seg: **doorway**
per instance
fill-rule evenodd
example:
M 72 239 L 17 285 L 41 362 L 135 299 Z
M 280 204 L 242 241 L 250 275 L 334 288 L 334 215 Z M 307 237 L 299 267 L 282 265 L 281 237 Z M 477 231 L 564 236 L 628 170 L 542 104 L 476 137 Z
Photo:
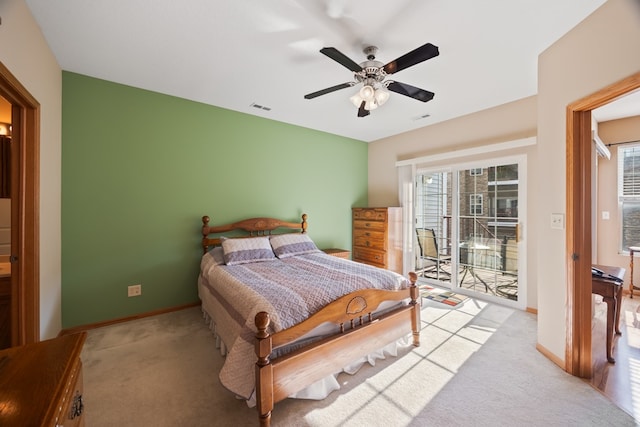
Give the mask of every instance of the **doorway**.
M 37 101 L 1 62 L 0 64 L 0 94 L 11 106 L 11 124 L 12 128 L 10 197 L 11 201 L 11 242 L 10 315 L 11 345 L 15 346 L 40 341 L 39 314 L 39 142 L 40 105 Z
M 584 378 L 590 378 L 592 374 L 591 341 L 591 282 L 592 247 L 591 240 L 592 235 L 591 156 L 591 111 L 640 88 L 640 72 L 590 95 L 567 106 L 567 156 L 566 161 L 567 175 L 566 179 L 567 209 L 566 233 L 567 297 L 567 335 L 565 357 L 566 371 L 572 375 Z

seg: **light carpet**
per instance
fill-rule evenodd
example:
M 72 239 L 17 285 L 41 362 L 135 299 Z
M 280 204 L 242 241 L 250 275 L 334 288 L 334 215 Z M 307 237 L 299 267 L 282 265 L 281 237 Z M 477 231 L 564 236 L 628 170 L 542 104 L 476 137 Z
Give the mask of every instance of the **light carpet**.
M 620 409 L 583 380 L 568 375 L 536 350 L 536 319 L 534 315 L 469 298 L 454 310 L 442 305 L 425 305 L 422 311 L 421 347 L 408 347 L 396 357 L 380 361 L 373 367 L 366 365 L 355 375 L 340 374 L 342 388 L 321 401 L 288 399 L 275 405 L 272 426 L 337 426 L 599 426 L 635 426 L 634 418 Z M 86 420 L 88 427 L 124 426 L 258 426 L 256 410 L 236 399 L 220 385 L 216 375 L 224 362 L 214 344 L 214 339 L 197 307 L 89 331 L 83 352 Z

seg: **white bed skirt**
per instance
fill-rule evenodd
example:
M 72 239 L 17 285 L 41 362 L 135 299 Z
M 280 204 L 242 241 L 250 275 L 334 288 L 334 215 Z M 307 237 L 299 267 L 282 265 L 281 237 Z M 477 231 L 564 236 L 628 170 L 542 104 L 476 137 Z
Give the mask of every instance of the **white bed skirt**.
M 329 375 L 298 392 L 289 396 L 289 398 L 320 400 L 324 399 L 332 392 L 341 388 L 337 378 L 339 374 L 343 372 L 348 374 L 353 375 L 366 363 L 375 366 L 377 360 L 382 360 L 389 356 L 396 357 L 399 349 L 406 348 L 412 344 L 411 334 L 408 335 L 393 342 L 384 347 L 357 360 L 342 368 L 339 372 Z M 215 337 L 216 342 L 216 346 L 220 351 L 223 358 L 226 354 L 226 345 L 216 332 L 216 326 L 214 321 L 204 309 L 202 309 L 204 318 Z M 255 407 L 256 403 L 255 389 L 250 397 L 246 402 L 249 407 Z

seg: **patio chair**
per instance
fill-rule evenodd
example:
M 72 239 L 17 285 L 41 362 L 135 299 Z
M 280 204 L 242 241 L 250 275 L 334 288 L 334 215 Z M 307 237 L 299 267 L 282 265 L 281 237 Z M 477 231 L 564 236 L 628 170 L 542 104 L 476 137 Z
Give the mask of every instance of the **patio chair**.
M 444 275 L 446 280 L 451 278 L 451 273 L 443 268 L 443 265 L 451 264 L 451 255 L 442 254 L 438 247 L 438 241 L 434 230 L 427 228 L 416 228 L 417 239 L 420 252 L 420 261 L 422 265 L 418 269 L 423 277 L 428 277 L 440 280 L 440 276 Z

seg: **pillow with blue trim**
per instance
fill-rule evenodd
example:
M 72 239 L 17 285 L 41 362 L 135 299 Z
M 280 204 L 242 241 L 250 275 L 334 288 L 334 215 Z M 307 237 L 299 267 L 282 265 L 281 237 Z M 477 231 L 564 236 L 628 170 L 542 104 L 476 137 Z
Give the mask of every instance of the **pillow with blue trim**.
M 290 234 L 271 235 L 270 240 L 271 246 L 276 257 L 280 258 L 280 259 L 298 255 L 308 254 L 310 253 L 321 252 L 307 234 L 303 234 L 289 233 Z
M 244 238 L 221 238 L 224 259 L 226 265 L 235 265 L 265 261 L 274 260 L 275 256 L 267 236 Z

